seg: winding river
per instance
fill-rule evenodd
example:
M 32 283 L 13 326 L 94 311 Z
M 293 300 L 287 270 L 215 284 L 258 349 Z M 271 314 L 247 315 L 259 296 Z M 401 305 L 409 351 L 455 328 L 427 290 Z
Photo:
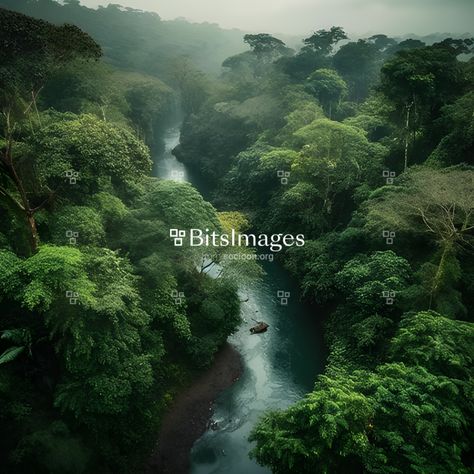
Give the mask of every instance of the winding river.
M 241 291 L 242 306 L 241 315 L 243 322 L 239 330 L 229 338 L 229 342 L 238 350 L 242 357 L 244 369 L 242 376 L 233 386 L 223 392 L 215 402 L 211 426 L 194 445 L 191 454 L 191 474 L 250 474 L 271 473 L 269 469 L 260 466 L 247 455 L 252 447 L 248 440 L 249 433 L 264 411 L 288 407 L 312 389 L 317 374 L 322 372 L 325 360 L 320 317 L 299 301 L 299 293 L 297 287 L 282 267 L 274 261 L 262 263 L 266 274 L 263 279 L 249 289 Z M 170 151 L 179 143 L 180 129 L 178 125 L 168 129 L 164 138 L 165 148 L 155 164 L 156 175 L 163 178 L 191 182 L 201 191 L 198 183 L 194 181 L 183 164 L 178 162 Z M 255 319 L 266 321 L 270 326 L 266 334 L 250 335 L 249 330 Z M 290 294 L 286 302 L 278 296 L 280 291 Z

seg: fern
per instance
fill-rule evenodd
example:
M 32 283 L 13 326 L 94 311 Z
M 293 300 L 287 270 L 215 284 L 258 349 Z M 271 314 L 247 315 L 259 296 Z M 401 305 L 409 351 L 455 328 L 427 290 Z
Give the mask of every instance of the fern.
M 13 346 L 7 349 L 6 349 L 0 357 L 0 364 L 4 364 L 12 361 L 17 358 L 19 354 L 20 354 L 25 350 L 25 346 Z

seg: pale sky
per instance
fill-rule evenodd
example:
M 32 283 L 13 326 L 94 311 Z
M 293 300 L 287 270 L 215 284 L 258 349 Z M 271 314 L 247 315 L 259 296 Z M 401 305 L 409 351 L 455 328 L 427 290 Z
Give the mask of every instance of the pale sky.
M 156 12 L 164 19 L 183 17 L 191 21 L 216 23 L 225 28 L 238 28 L 250 31 L 293 34 L 302 35 L 315 29 L 326 28 L 333 25 L 342 26 L 347 32 L 364 34 L 381 32 L 393 35 L 411 33 L 422 35 L 437 32 L 446 32 L 457 33 L 474 32 L 474 0 L 110 0 L 81 0 L 81 4 L 92 7 L 116 3 L 135 8 Z

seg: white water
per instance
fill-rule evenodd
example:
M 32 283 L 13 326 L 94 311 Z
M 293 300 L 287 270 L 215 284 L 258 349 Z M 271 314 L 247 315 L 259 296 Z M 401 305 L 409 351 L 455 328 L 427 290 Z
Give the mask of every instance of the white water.
M 180 163 L 172 153 L 172 150 L 179 144 L 181 123 L 178 124 L 168 129 L 163 138 L 164 144 L 164 151 L 158 158 L 155 163 L 154 175 L 164 179 L 185 182 L 189 181 L 188 173 L 184 164 Z

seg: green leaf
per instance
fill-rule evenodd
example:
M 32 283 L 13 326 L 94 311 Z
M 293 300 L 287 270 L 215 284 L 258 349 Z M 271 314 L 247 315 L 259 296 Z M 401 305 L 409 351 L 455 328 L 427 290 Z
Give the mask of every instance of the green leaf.
M 17 356 L 23 352 L 25 348 L 24 346 L 13 346 L 4 351 L 2 355 L 0 357 L 0 364 L 2 364 L 10 362 L 17 358 Z

